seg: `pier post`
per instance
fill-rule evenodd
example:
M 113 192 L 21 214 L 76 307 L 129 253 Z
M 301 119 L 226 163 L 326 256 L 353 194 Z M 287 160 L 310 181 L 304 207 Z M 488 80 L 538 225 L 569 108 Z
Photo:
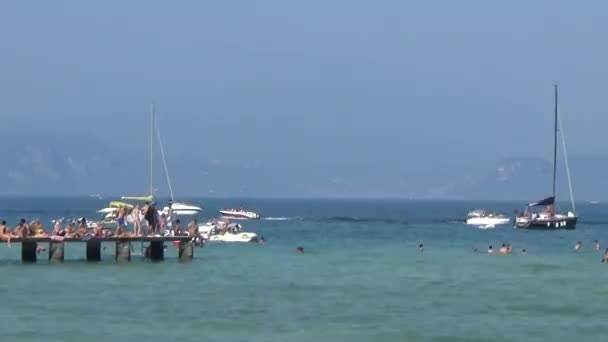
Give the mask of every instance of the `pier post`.
M 86 260 L 90 262 L 96 262 L 101 261 L 101 240 L 91 239 L 86 242 Z
M 49 263 L 63 263 L 64 259 L 64 247 L 65 245 L 63 241 L 50 241 L 49 244 Z
M 188 261 L 193 259 L 193 249 L 194 251 L 193 242 L 191 241 L 182 241 L 184 242 L 180 242 L 178 250 L 179 256 L 180 261 Z
M 149 247 L 149 258 L 153 261 L 160 261 L 164 260 L 164 242 L 162 241 L 151 241 Z
M 126 262 L 130 261 L 131 251 L 131 241 L 127 240 L 118 240 L 116 243 L 116 261 L 122 262 Z
M 36 251 L 37 247 L 37 242 L 35 241 L 22 241 L 22 262 L 25 263 L 35 263 L 37 259 L 37 255 Z

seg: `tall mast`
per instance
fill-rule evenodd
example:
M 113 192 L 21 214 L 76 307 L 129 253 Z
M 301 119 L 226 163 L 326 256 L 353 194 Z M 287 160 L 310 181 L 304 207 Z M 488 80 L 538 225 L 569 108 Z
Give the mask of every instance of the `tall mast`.
M 557 155 L 557 145 L 558 123 L 558 87 L 556 83 L 554 86 L 554 136 L 553 171 L 553 177 L 552 190 L 554 199 L 556 195 L 556 185 Z
M 149 179 L 150 184 L 149 185 L 149 195 L 154 198 L 153 187 L 153 153 L 154 131 L 154 105 L 155 104 L 151 103 L 150 112 L 150 120 L 151 124 L 150 129 L 150 143 L 149 148 L 150 152 Z

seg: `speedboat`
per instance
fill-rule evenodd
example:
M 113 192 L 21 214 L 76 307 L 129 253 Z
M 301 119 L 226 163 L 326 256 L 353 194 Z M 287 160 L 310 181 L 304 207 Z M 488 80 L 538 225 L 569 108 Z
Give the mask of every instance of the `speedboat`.
M 259 219 L 260 215 L 257 213 L 251 211 L 247 211 L 242 209 L 228 208 L 230 209 L 225 209 L 219 210 L 220 214 L 222 214 L 223 217 L 233 219 Z
M 500 214 L 492 213 L 486 212 L 488 211 L 478 209 L 468 213 L 466 221 L 466 224 L 471 225 L 489 227 L 493 227 L 497 225 L 502 225 L 510 223 L 510 219 L 504 215 Z

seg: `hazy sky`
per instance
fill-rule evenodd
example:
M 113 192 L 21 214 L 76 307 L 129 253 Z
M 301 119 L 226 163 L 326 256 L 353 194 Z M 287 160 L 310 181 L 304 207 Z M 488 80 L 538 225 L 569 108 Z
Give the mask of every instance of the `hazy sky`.
M 604 1 L 327 1 L 258 1 L 3 1 L 0 6 L 0 112 L 4 121 L 0 130 L 81 130 L 132 149 L 145 149 L 148 104 L 154 99 L 160 112 L 167 153 L 175 154 L 194 150 L 196 155 L 210 159 L 267 163 L 305 161 L 321 166 L 325 164 L 417 167 L 443 160 L 456 164 L 493 163 L 500 158 L 524 155 L 550 156 L 552 82 L 561 84 L 562 110 L 571 154 L 604 154 L 608 144 L 604 133 L 608 123 L 606 107 L 608 49 L 606 45 L 608 3 Z

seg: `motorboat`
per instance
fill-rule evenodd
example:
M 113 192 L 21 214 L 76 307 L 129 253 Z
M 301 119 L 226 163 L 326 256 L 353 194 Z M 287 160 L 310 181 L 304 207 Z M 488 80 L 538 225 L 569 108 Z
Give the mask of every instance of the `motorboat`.
M 515 222 L 515 227 L 523 229 L 546 229 L 550 230 L 563 229 L 575 229 L 577 224 L 578 218 L 575 212 L 575 206 L 569 167 L 562 127 L 558 114 L 558 93 L 557 84 L 554 87 L 554 124 L 553 165 L 552 196 L 539 201 L 528 204 L 524 212 L 516 217 Z M 561 213 L 557 212 L 556 193 L 557 155 L 558 133 L 561 137 L 564 158 L 571 202 L 571 210 L 566 213 Z M 538 208 L 544 208 L 539 211 Z
M 205 240 L 213 242 L 253 242 L 257 241 L 257 234 L 250 232 L 244 232 L 242 229 L 242 225 L 222 219 L 215 219 L 204 224 L 199 225 L 198 229 L 200 234 Z
M 485 211 L 485 210 L 478 209 L 468 213 L 466 221 L 466 224 L 470 225 L 481 226 L 492 226 L 508 224 L 510 221 L 510 219 L 504 215 Z
M 172 204 L 169 206 L 165 206 L 161 211 L 160 209 L 159 214 L 165 214 L 166 216 L 170 216 L 169 214 L 170 210 L 174 216 L 195 216 L 199 214 L 202 210 L 200 207 L 189 204 L 178 202 Z
M 243 220 L 252 219 L 259 219 L 260 215 L 259 214 L 252 211 L 247 211 L 242 209 L 234 208 L 227 208 L 229 209 L 225 209 L 219 210 L 219 212 L 223 217 L 233 219 L 245 219 Z

